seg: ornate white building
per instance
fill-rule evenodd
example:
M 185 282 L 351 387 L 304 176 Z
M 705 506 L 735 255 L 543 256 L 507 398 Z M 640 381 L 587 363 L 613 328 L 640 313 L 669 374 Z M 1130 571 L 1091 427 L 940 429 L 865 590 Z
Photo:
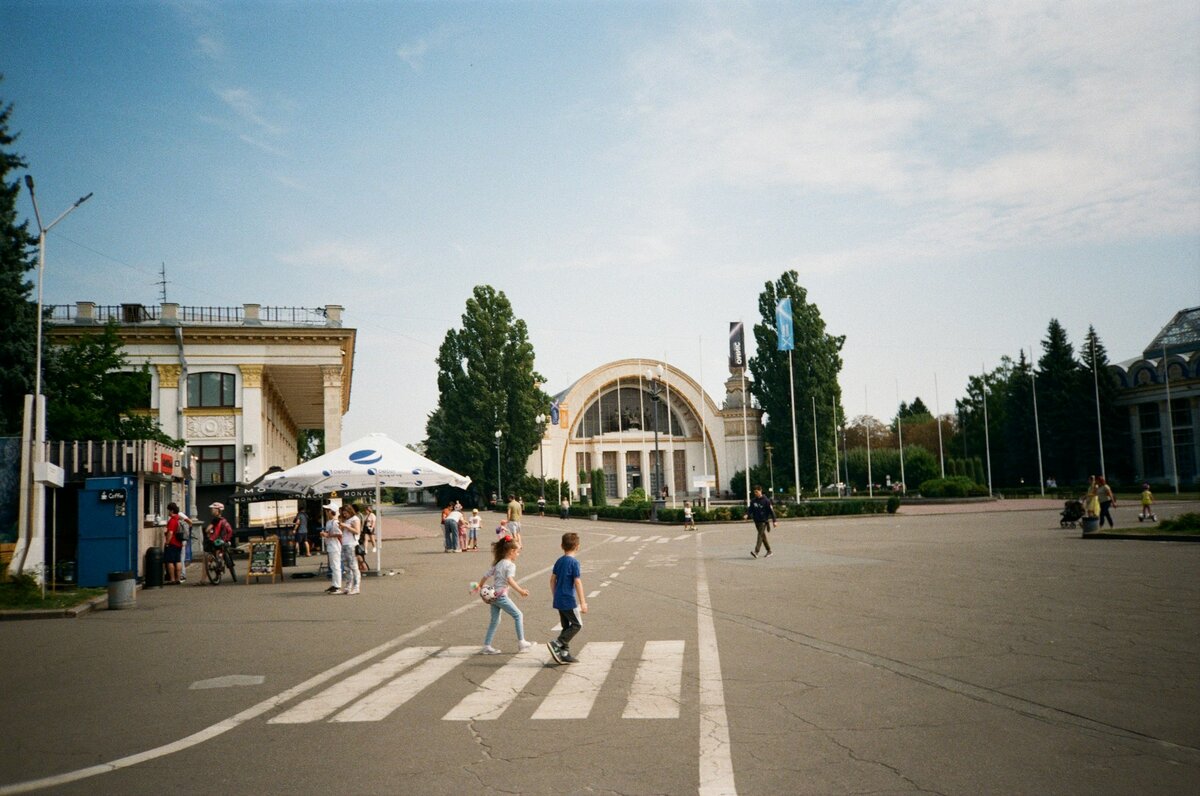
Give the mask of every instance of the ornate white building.
M 170 302 L 154 307 L 128 304 L 106 307 L 87 302 L 53 308 L 49 338 L 58 344 L 94 332 L 111 320 L 115 321 L 131 368 L 149 364 L 152 382 L 148 408 L 167 435 L 185 440 L 196 465 L 199 504 L 228 499 L 237 486 L 257 478 L 271 466 L 290 467 L 298 462 L 297 437 L 301 429 L 324 429 L 326 450 L 341 445 L 342 418 L 349 407 L 356 338 L 356 330 L 342 327 L 342 306 L 328 305 L 321 309 L 275 308 L 252 304 L 229 308 L 185 307 Z
M 762 411 L 744 400 L 750 381 L 743 382 L 742 369 L 733 369 L 726 383 L 726 398 L 719 408 L 695 379 L 674 366 L 645 359 L 622 359 L 597 367 L 553 398 L 559 422 L 549 423 L 541 444 L 527 462 L 527 471 L 535 477 L 557 478 L 579 494 L 579 472 L 604 469 L 607 497 L 617 501 L 639 486 L 651 494 L 660 494 L 664 485 L 672 498 L 700 497 L 707 482 L 713 496 L 729 491 L 731 475 L 761 462 Z

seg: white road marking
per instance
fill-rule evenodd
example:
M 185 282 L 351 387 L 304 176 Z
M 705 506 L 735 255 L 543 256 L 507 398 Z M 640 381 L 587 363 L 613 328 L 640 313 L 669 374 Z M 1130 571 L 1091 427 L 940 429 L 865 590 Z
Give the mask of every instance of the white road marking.
M 659 544 L 664 544 L 668 543 L 673 540 L 668 538 L 664 537 L 656 541 Z
M 265 677 L 260 675 L 229 675 L 220 677 L 197 681 L 190 685 L 189 690 L 211 689 L 233 687 L 259 685 L 265 681 Z
M 634 542 L 638 541 L 640 537 L 638 536 L 630 536 L 624 541 Z
M 725 704 L 719 654 L 703 552 L 702 536 L 696 536 L 699 681 L 699 796 L 737 796 L 731 754 L 731 743 Z
M 489 720 L 498 718 L 515 699 L 534 676 L 544 670 L 550 659 L 547 647 L 539 644 L 529 651 L 513 656 L 511 660 L 489 677 L 475 690 L 444 716 L 442 720 L 459 721 Z
M 623 646 L 623 642 L 588 642 L 578 654 L 579 663 L 567 665 L 563 668 L 561 677 L 533 714 L 531 719 L 586 719 L 601 688 L 609 673 L 613 662 Z
M 626 541 L 626 537 L 622 536 L 618 537 L 616 537 L 610 540 L 612 542 L 617 543 L 621 542 Z
M 681 681 L 685 644 L 684 640 L 646 641 L 641 662 L 636 673 L 623 718 L 652 719 L 673 719 L 679 717 L 681 696 Z
M 660 538 L 659 535 L 653 535 L 645 538 L 644 543 L 649 543 L 657 540 Z
M 279 715 L 267 720 L 272 724 L 308 723 L 321 720 L 353 701 L 379 684 L 393 677 L 414 664 L 438 651 L 440 647 L 413 647 L 403 649 L 389 657 L 331 686 L 325 690 Z
M 333 718 L 333 722 L 361 722 L 382 720 L 430 684 L 459 665 L 471 654 L 478 651 L 477 646 L 457 646 L 441 651 L 414 668 L 365 696 L 356 703 Z
M 610 579 L 618 577 L 620 573 L 618 572 L 611 573 L 609 576 Z
M 590 599 L 596 597 L 600 592 L 600 590 L 595 590 L 587 595 L 587 598 Z M 561 624 L 554 629 L 561 630 Z
M 685 533 L 674 538 L 674 541 L 680 541 L 689 538 L 689 534 Z

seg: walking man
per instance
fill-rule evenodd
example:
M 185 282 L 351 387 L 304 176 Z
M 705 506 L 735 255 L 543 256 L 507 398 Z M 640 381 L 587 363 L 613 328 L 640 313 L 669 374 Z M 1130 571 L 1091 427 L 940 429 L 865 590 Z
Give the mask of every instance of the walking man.
M 765 547 L 766 552 L 765 557 L 770 557 L 773 553 L 767 535 L 773 526 L 778 526 L 771 499 L 763 495 L 763 487 L 757 484 L 754 488 L 754 495 L 748 507 L 748 516 L 755 524 L 757 532 L 756 546 L 751 553 L 752 558 L 757 558 L 761 548 Z

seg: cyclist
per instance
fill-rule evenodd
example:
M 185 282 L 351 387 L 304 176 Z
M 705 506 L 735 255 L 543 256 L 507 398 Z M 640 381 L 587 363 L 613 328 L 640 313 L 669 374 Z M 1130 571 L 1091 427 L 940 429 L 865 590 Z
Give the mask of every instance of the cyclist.
M 229 549 L 233 539 L 233 531 L 231 525 L 222 515 L 225 506 L 219 502 L 213 502 L 209 507 L 212 513 L 208 528 L 205 534 L 204 548 L 206 552 L 220 553 L 224 559 L 233 582 L 237 583 L 233 560 Z

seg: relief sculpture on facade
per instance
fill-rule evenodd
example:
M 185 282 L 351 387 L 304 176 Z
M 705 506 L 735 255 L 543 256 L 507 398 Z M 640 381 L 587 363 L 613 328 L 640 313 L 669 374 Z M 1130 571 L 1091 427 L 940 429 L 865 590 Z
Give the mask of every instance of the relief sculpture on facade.
M 234 416 L 193 416 L 187 418 L 187 438 L 232 438 L 236 436 L 236 424 Z

